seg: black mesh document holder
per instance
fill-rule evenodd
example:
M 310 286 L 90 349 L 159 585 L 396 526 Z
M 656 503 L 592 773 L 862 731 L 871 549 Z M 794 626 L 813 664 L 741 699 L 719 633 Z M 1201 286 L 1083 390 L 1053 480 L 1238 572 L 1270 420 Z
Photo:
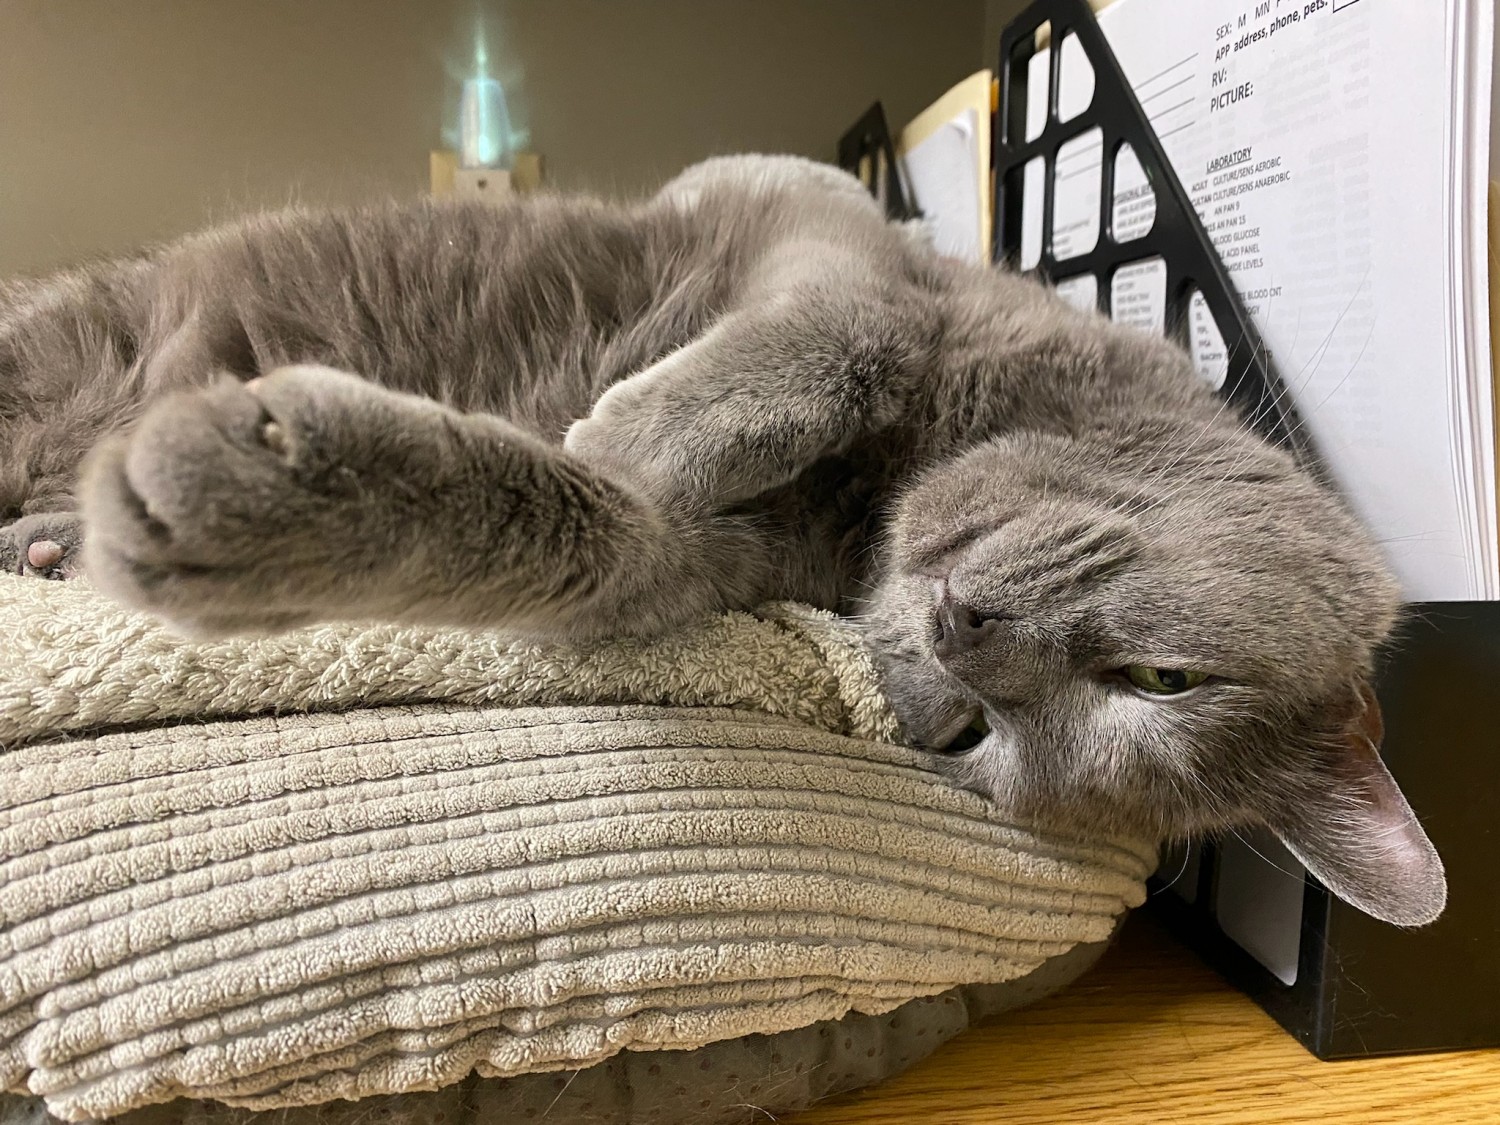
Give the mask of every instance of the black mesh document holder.
M 1033 159 L 1044 162 L 1040 260 L 1029 270 L 1056 284 L 1088 273 L 1095 276 L 1101 311 L 1109 314 L 1113 275 L 1120 266 L 1158 257 L 1166 268 L 1166 317 L 1169 330 L 1185 338 L 1192 291 L 1200 292 L 1224 342 L 1229 360 L 1224 391 L 1251 425 L 1277 443 L 1293 447 L 1306 463 L 1314 459 L 1304 428 L 1297 424 L 1294 408 L 1210 238 L 1085 0 L 1036 0 L 1003 31 L 999 57 L 1000 109 L 994 118 L 995 258 L 1015 268 L 1020 264 L 1025 169 Z M 1053 224 L 1058 149 L 1070 140 L 1096 129 L 1102 133 L 1099 234 L 1095 248 L 1061 260 L 1054 255 Z M 1155 217 L 1148 233 L 1119 242 L 1112 231 L 1116 158 L 1127 143 L 1133 151 L 1156 198 Z M 1063 122 L 1057 112 L 1062 70 L 1061 45 L 1069 35 L 1075 36 L 1094 72 L 1094 94 L 1087 109 Z M 1026 137 L 1027 101 L 1039 93 L 1027 89 L 1026 70 L 1044 25 L 1050 25 L 1048 81 L 1045 122 L 1038 136 Z
M 1329 895 L 1313 878 L 1304 881 L 1299 935 L 1294 935 L 1296 978 L 1289 986 L 1225 935 L 1215 914 L 1224 883 L 1224 855 L 1211 844 L 1198 845 L 1187 894 L 1167 891 L 1159 880 L 1152 903 L 1193 946 L 1319 1057 L 1335 1058 L 1500 1045 L 1500 842 L 1491 811 L 1500 800 L 1500 714 L 1489 701 L 1500 678 L 1500 602 L 1414 603 L 1393 645 L 1382 655 L 1376 683 L 1387 723 L 1383 756 L 1446 861 L 1450 894 L 1446 915 L 1429 928 L 1408 932 L 1373 920 Z M 1025 168 L 1032 159 L 1044 161 L 1041 247 L 1032 272 L 1055 284 L 1091 273 L 1102 311 L 1109 314 L 1113 272 L 1140 259 L 1160 258 L 1166 269 L 1167 329 L 1185 341 L 1189 295 L 1199 290 L 1225 343 L 1229 363 L 1223 391 L 1262 435 L 1292 448 L 1307 467 L 1324 476 L 1322 464 L 1206 230 L 1085 0 L 1036 0 L 1004 30 L 999 51 L 1000 108 L 994 121 L 996 262 L 1020 266 Z M 1059 147 L 1096 127 L 1102 134 L 1098 240 L 1093 250 L 1060 260 L 1052 253 L 1054 173 Z M 1120 242 L 1112 236 L 1115 160 L 1123 144 L 1131 145 L 1155 197 L 1156 213 L 1149 233 Z M 1075 35 L 1095 76 L 1090 106 L 1065 122 L 1057 120 L 1062 43 Z M 1051 24 L 1044 48 L 1050 52 L 1045 122 L 1037 136 L 1026 138 L 1027 69 L 1044 24 Z
M 884 205 L 887 214 L 891 219 L 903 221 L 921 216 L 906 188 L 882 104 L 877 100 L 838 141 L 837 165 L 864 181 L 873 196 Z

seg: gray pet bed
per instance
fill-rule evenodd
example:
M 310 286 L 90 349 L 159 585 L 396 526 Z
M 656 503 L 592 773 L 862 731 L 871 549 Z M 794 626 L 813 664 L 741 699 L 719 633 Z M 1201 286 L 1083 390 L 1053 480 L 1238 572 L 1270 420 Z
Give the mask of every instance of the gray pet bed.
M 1155 849 L 1139 841 L 1066 839 L 1011 824 L 983 799 L 942 783 L 923 756 L 890 743 L 895 730 L 858 644 L 829 616 L 787 606 L 725 617 L 661 642 L 581 650 L 521 647 L 489 634 L 334 627 L 271 640 L 188 646 L 98 600 L 86 586 L 0 580 L 0 642 L 11 656 L 0 690 L 0 1069 L 10 1093 L 0 1121 L 115 1119 L 135 1125 L 187 1122 L 412 1121 L 708 1122 L 761 1120 L 896 1073 L 972 1022 L 1060 987 L 1092 963 L 1125 910 L 1140 901 Z

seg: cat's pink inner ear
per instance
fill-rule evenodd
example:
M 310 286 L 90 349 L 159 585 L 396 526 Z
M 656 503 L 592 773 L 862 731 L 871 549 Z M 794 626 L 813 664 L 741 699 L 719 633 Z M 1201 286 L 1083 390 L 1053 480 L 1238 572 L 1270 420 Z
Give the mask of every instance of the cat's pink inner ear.
M 1382 712 L 1369 684 L 1359 685 L 1359 710 L 1348 722 L 1341 741 L 1344 752 L 1320 782 L 1327 787 L 1326 795 L 1311 808 L 1287 809 L 1273 828 L 1304 865 L 1337 896 L 1375 917 L 1400 925 L 1422 925 L 1433 921 L 1446 906 L 1446 878 L 1441 860 L 1377 752 L 1384 733 Z
M 1362 710 L 1351 723 L 1349 734 L 1351 741 L 1358 740 L 1368 744 L 1370 749 L 1377 751 L 1383 743 L 1384 733 L 1383 713 L 1372 686 L 1368 681 L 1360 680 L 1358 691 Z
M 1366 680 L 1359 684 L 1360 710 L 1348 725 L 1345 737 L 1348 753 L 1346 761 L 1342 764 L 1347 771 L 1347 783 L 1352 791 L 1351 795 L 1362 795 L 1369 804 L 1372 815 L 1385 830 L 1399 835 L 1403 827 L 1408 823 L 1418 831 L 1414 815 L 1378 753 L 1384 739 L 1384 723 L 1382 710 L 1372 687 Z

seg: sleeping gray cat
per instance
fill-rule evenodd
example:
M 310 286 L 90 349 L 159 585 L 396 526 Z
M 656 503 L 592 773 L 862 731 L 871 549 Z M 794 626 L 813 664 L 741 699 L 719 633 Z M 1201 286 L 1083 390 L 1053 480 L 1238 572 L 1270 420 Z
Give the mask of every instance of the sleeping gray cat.
M 1265 822 L 1338 894 L 1380 918 L 1416 925 L 1438 916 L 1446 896 L 1442 864 L 1377 756 L 1381 717 L 1368 683 L 1374 651 L 1394 626 L 1399 596 L 1375 546 L 1337 498 L 1238 423 L 1171 344 L 1073 310 L 1033 282 L 940 259 L 912 230 L 886 222 L 856 180 L 792 158 L 729 158 L 697 166 L 636 206 L 547 197 L 505 208 L 422 204 L 348 213 L 263 215 L 135 258 L 0 290 L 0 516 L 11 570 L 56 578 L 77 568 L 77 507 L 87 532 L 83 567 L 103 590 L 194 635 L 280 630 L 337 617 L 489 626 L 571 640 L 658 632 L 713 611 L 790 598 L 858 614 L 906 731 L 917 744 L 942 750 L 979 719 L 989 730 L 973 748 L 944 756 L 956 777 L 1023 815 L 1065 826 L 1182 836 Z M 76 496 L 76 465 L 94 443 Z

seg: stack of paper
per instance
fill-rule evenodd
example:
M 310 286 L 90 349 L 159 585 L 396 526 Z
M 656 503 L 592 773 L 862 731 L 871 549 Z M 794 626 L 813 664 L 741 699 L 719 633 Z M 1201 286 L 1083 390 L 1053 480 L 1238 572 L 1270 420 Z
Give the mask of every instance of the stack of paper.
M 990 177 L 993 81 L 990 71 L 976 73 L 952 89 L 903 129 L 897 141 L 897 152 L 917 207 L 923 212 L 938 250 L 951 256 L 980 263 L 990 261 L 993 205 Z
M 1494 0 L 1434 0 L 1423 4 L 1352 0 L 1118 0 L 1100 13 L 1100 24 L 1262 335 L 1306 425 L 1342 488 L 1381 541 L 1411 600 L 1500 599 L 1500 534 L 1497 530 L 1495 391 L 1490 356 L 1486 207 Z M 978 230 L 979 250 L 968 241 L 971 183 L 978 183 L 982 211 L 991 211 L 987 175 L 946 173 L 946 186 L 922 186 L 956 161 L 972 100 L 949 106 L 956 91 L 918 121 L 929 127 L 903 149 L 919 206 L 932 218 L 942 246 L 963 256 L 988 257 L 989 234 Z M 1095 131 L 1065 142 L 1057 154 L 1052 241 L 1058 259 L 1086 252 L 1097 243 L 1102 142 Z M 1107 295 L 1115 317 L 1154 331 L 1163 327 L 1165 270 L 1145 260 L 1116 272 Z M 1155 196 L 1128 148 L 1118 157 L 1111 226 L 1120 242 L 1150 231 Z M 1094 93 L 1093 72 L 1071 36 L 1060 45 L 1059 118 L 1065 121 L 1088 107 Z M 1035 265 L 1041 244 L 1043 168 L 1038 160 L 1024 180 L 1022 266 Z M 1206 310 L 1198 310 L 1189 338 L 1208 379 L 1223 379 L 1224 354 Z M 1033 57 L 1027 77 L 1029 133 L 1036 136 L 1045 121 L 1048 51 Z M 1058 287 L 1082 305 L 1097 301 L 1092 276 Z

